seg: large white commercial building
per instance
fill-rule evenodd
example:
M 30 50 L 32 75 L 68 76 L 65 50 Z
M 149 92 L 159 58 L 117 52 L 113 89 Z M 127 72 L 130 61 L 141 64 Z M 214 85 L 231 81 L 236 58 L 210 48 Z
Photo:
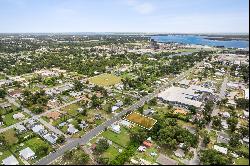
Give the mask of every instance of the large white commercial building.
M 158 98 L 162 99 L 164 101 L 171 102 L 169 103 L 175 104 L 181 106 L 193 106 L 199 108 L 202 106 L 202 102 L 198 100 L 198 99 L 203 92 L 208 93 L 213 93 L 213 90 L 204 87 L 193 85 L 188 88 L 176 87 L 171 87 L 162 92 L 158 94 Z

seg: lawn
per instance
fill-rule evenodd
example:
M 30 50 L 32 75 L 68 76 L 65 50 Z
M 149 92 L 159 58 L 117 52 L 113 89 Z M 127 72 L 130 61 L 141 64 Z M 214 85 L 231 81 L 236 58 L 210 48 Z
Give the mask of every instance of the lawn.
M 108 130 L 102 133 L 102 136 L 121 146 L 124 147 L 126 147 L 128 144 L 130 140 L 130 137 L 128 132 L 125 128 L 121 128 L 121 133 L 119 134 L 112 132 L 114 131 Z
M 65 112 L 75 111 L 80 107 L 77 103 L 73 103 L 75 104 L 72 104 L 68 106 L 61 109 L 61 110 Z M 74 116 L 74 115 L 73 114 L 73 116 Z
M 235 165 L 249 165 L 249 159 L 245 158 L 240 158 L 235 160 Z
M 111 161 L 114 160 L 116 157 L 117 156 L 119 155 L 118 149 L 116 149 L 112 144 L 102 155 L 103 158 L 108 158 L 110 162 Z
M 128 120 L 133 123 L 135 123 L 139 125 L 148 129 L 151 129 L 156 122 L 156 120 L 142 115 L 137 113 L 133 113 L 129 114 L 126 118 Z
M 150 163 L 155 163 L 157 158 L 158 158 L 159 154 L 159 152 L 157 150 L 155 144 L 153 147 L 149 148 L 147 148 L 145 152 L 141 152 L 137 151 L 135 157 L 139 160 L 141 158 L 142 158 L 146 160 L 152 162 Z M 158 155 L 154 156 L 152 156 L 149 154 L 153 152 L 154 152 Z
M 92 77 L 89 79 L 90 83 L 91 83 L 101 86 L 111 86 L 117 84 L 121 82 L 121 78 L 111 74 L 103 74 L 96 76 Z
M 5 126 L 9 126 L 19 122 L 23 120 L 21 120 L 13 119 L 13 115 L 19 112 L 20 111 L 15 111 L 11 113 L 5 115 L 5 117 L 3 121 L 4 121 Z M 23 112 L 21 113 L 25 115 L 25 117 L 27 117 L 27 114 Z

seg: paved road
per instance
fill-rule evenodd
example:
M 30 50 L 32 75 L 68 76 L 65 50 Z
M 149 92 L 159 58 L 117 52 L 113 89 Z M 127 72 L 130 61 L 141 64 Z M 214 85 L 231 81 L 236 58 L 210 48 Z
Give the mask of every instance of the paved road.
M 222 85 L 221 86 L 219 95 L 214 105 L 213 110 L 211 114 L 211 117 L 213 117 L 217 115 L 218 115 L 219 111 L 219 109 L 217 107 L 217 101 L 219 101 L 225 98 L 226 97 L 226 93 L 228 80 L 228 76 L 226 76 L 223 81 Z M 212 120 L 207 127 L 206 127 L 208 131 L 210 131 L 212 126 Z
M 123 110 L 123 111 L 116 115 L 112 118 L 103 123 L 84 135 L 84 136 L 71 142 L 68 142 L 63 146 L 55 152 L 48 155 L 36 163 L 36 165 L 48 165 L 59 157 L 61 156 L 67 151 L 72 149 L 78 145 L 83 145 L 89 142 L 89 140 L 90 140 L 108 127 L 112 124 L 117 121 L 123 116 L 130 112 L 131 111 L 133 111 L 144 105 L 145 102 L 147 102 L 156 96 L 157 94 L 173 84 L 173 83 L 182 79 L 189 73 L 194 70 L 197 66 L 199 66 L 204 63 L 202 61 L 195 66 L 187 71 L 181 74 L 176 78 L 172 80 L 165 85 L 156 90 L 155 92 L 144 97 L 139 101 L 128 108 Z

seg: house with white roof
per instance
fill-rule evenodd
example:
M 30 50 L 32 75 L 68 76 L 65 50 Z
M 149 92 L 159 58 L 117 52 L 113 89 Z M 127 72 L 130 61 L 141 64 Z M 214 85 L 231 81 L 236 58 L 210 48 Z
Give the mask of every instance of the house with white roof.
M 228 149 L 223 147 L 217 146 L 219 145 L 214 145 L 214 149 L 219 152 L 225 154 L 227 154 Z
M 244 95 L 245 99 L 249 99 L 249 89 L 247 88 L 248 89 L 244 89 Z
M 40 125 L 34 125 L 36 126 L 32 127 L 32 131 L 36 133 L 39 133 L 40 131 L 45 129 L 45 127 L 44 126 L 39 124 Z
M 121 130 L 119 125 L 112 124 L 111 126 L 111 130 L 116 133 L 118 134 L 122 131 Z
M 133 125 L 131 123 L 125 120 L 121 120 L 119 124 L 125 127 L 131 128 L 130 127 Z
M 2 160 L 2 165 L 19 165 L 19 163 L 17 159 L 12 155 Z
M 67 132 L 70 134 L 74 134 L 78 132 L 79 130 L 74 127 L 74 125 L 70 124 L 68 126 Z
M 12 118 L 13 116 L 13 119 L 17 120 L 21 120 L 21 119 L 25 118 L 25 114 L 24 116 L 23 114 L 19 112 L 20 113 L 13 114 Z
M 49 134 L 47 134 L 42 137 L 52 144 L 55 144 L 58 138 L 55 134 L 47 133 Z
M 19 156 L 26 160 L 32 159 L 35 158 L 35 152 L 33 151 L 28 147 L 24 149 L 19 152 Z
M 230 116 L 231 115 L 227 112 L 223 112 L 222 114 L 224 118 L 229 118 Z
M 21 133 L 27 130 L 25 126 L 23 125 L 19 124 L 14 127 L 19 131 L 17 132 Z

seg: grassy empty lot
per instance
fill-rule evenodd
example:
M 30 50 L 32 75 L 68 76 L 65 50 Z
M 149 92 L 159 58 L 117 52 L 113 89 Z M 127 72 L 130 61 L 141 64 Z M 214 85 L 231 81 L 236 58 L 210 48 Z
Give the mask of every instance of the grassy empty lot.
M 117 156 L 119 155 L 118 149 L 117 149 L 112 145 L 106 150 L 108 151 L 105 151 L 102 155 L 103 158 L 108 158 L 110 162 L 111 161 L 114 160 L 116 157 Z
M 149 118 L 137 113 L 131 113 L 133 114 L 129 114 L 126 118 L 128 120 L 139 125 L 144 127 L 148 129 L 151 129 L 156 122 L 157 121 L 151 118 Z
M 128 132 L 125 128 L 121 128 L 121 133 L 118 134 L 113 132 L 114 131 L 108 130 L 102 133 L 102 136 L 121 146 L 124 147 L 126 147 L 126 144 L 127 146 L 130 140 L 130 137 Z
M 117 84 L 121 82 L 121 78 L 111 74 L 103 74 L 96 76 L 92 77 L 89 79 L 90 83 L 91 83 L 101 86 L 111 86 Z
M 235 160 L 235 165 L 249 165 L 249 159 L 245 158 L 240 158 Z

